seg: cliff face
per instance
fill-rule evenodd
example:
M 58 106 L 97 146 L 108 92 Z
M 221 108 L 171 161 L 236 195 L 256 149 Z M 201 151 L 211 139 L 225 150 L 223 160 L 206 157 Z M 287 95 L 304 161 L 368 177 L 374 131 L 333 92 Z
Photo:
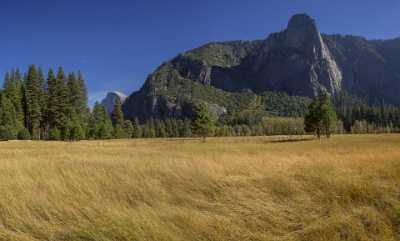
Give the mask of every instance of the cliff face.
M 271 35 L 265 42 L 262 48 L 257 54 L 252 64 L 254 72 L 256 76 L 256 84 L 260 86 L 262 90 L 270 89 L 284 91 L 291 94 L 299 95 L 312 96 L 322 91 L 327 91 L 333 94 L 340 92 L 342 84 L 342 74 L 337 64 L 319 32 L 313 19 L 305 15 L 296 15 L 290 21 L 286 30 L 280 33 Z
M 244 92 L 249 92 L 259 95 L 266 91 L 275 91 L 284 92 L 290 95 L 313 97 L 321 91 L 336 95 L 343 91 L 373 101 L 382 101 L 400 105 L 400 40 L 376 41 L 369 41 L 361 37 L 332 35 L 321 35 L 314 20 L 305 14 L 300 14 L 292 17 L 286 29 L 281 32 L 271 34 L 266 40 L 212 43 L 182 54 L 161 66 L 149 76 L 141 90 L 132 94 L 124 105 L 124 112 L 130 118 L 136 117 L 145 118 L 151 117 L 158 118 L 179 117 L 187 115 L 192 105 L 197 102 L 204 101 L 216 106 L 221 110 L 225 109 L 229 112 L 231 100 Z

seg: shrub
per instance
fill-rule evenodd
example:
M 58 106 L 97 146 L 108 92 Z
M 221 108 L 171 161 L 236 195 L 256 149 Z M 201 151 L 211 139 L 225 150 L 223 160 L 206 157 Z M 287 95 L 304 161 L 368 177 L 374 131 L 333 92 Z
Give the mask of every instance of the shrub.
M 30 132 L 25 128 L 22 128 L 18 133 L 17 137 L 19 141 L 20 140 L 30 140 L 31 138 Z
M 16 135 L 12 128 L 8 126 L 0 126 L 0 140 L 6 140 L 4 141 L 10 140 L 14 140 L 16 139 Z
M 61 133 L 59 129 L 55 128 L 53 129 L 51 129 L 49 135 L 49 139 L 52 140 L 60 140 L 61 138 Z

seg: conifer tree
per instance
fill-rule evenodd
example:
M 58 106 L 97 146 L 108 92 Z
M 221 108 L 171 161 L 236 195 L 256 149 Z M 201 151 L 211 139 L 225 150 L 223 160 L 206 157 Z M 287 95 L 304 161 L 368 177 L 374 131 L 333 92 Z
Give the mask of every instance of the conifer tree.
M 124 133 L 126 138 L 131 138 L 133 137 L 134 129 L 132 122 L 129 120 L 125 120 L 123 128 L 124 129 Z
M 48 118 L 50 130 L 52 129 L 56 129 L 55 133 L 60 132 L 61 139 L 68 139 L 69 135 L 71 108 L 69 101 L 69 95 L 64 72 L 62 68 L 60 67 L 56 78 L 54 75 L 54 73 L 51 69 L 49 70 L 47 86 L 48 90 Z
M 38 74 L 37 68 L 33 65 L 29 67 L 28 73 L 26 77 L 25 90 L 26 112 L 26 116 L 25 120 L 27 129 L 30 131 L 32 139 L 40 139 L 41 133 L 40 131 L 42 115 L 41 110 L 41 91 L 42 91 Z
M 17 121 L 14 107 L 11 101 L 6 95 L 5 93 L 0 93 L 0 139 L 5 140 L 9 140 L 16 139 L 18 132 L 18 121 Z
M 112 138 L 113 130 L 112 122 L 109 116 L 106 111 L 104 106 L 97 102 L 96 102 L 94 106 L 90 123 L 90 131 L 92 136 L 97 139 L 107 139 Z
M 111 114 L 111 118 L 114 128 L 114 137 L 117 138 L 123 138 L 127 135 L 124 132 L 124 118 L 122 110 L 121 102 L 119 98 L 116 98 L 113 111 Z
M 4 92 L 5 94 L 10 100 L 13 103 L 17 120 L 18 122 L 17 124 L 19 129 L 22 129 L 24 126 L 24 120 L 23 97 L 23 89 L 22 82 L 19 70 L 17 69 L 16 71 L 12 70 L 11 73 L 7 71 L 4 83 Z
M 208 110 L 208 108 L 206 104 L 202 103 L 203 104 L 198 105 L 196 109 L 196 113 L 192 128 L 193 128 L 194 133 L 202 137 L 204 143 L 206 140 L 207 136 L 212 134 L 215 128 L 215 122 Z
M 142 136 L 142 128 L 141 128 L 139 120 L 136 117 L 135 119 L 132 123 L 133 127 L 133 132 L 132 137 L 135 138 L 141 138 Z
M 304 119 L 305 131 L 308 133 L 314 133 L 319 138 L 324 134 L 329 138 L 333 132 L 336 127 L 336 123 L 337 119 L 335 111 L 333 110 L 333 106 L 328 95 L 324 94 L 319 96 L 309 105 L 309 109 L 307 114 Z
M 116 98 L 114 105 L 114 109 L 112 113 L 111 114 L 112 124 L 113 122 L 114 127 L 122 127 L 124 123 L 124 118 L 122 110 L 122 106 L 121 102 L 119 98 Z
M 41 135 L 40 139 L 46 139 L 47 137 L 47 127 L 46 122 L 47 114 L 46 116 L 47 110 L 47 102 L 46 83 L 45 76 L 41 68 L 39 68 L 38 71 L 38 81 L 39 87 L 40 89 L 38 94 L 39 98 L 39 101 L 41 109 L 41 125 L 40 123 L 41 132 L 40 130 Z

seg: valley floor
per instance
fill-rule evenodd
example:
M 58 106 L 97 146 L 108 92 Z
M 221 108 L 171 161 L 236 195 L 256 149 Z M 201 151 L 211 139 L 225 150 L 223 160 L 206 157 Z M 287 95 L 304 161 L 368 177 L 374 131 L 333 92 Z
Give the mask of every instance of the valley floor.
M 298 241 L 373 240 L 380 241 L 400 240 L 400 135 L 343 135 L 327 140 L 311 140 L 307 137 L 293 140 L 289 137 L 213 138 L 204 143 L 197 140 L 136 140 L 84 141 L 75 143 L 18 141 L 0 143 L 0 240 L 49 240 L 104 241 L 119 240 L 282 240 Z

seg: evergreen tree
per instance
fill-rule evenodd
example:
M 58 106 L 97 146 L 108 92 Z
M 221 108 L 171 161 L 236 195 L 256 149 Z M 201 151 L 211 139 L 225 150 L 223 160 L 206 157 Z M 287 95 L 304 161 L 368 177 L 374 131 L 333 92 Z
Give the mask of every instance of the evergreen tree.
M 333 106 L 331 102 L 331 98 L 327 95 L 324 95 L 320 96 L 320 110 L 322 122 L 323 131 L 326 136 L 326 137 L 330 138 L 332 133 L 334 133 L 336 129 L 337 123 L 337 118 L 336 113 Z
M 28 73 L 26 77 L 25 89 L 26 109 L 26 115 L 25 121 L 26 119 L 26 126 L 30 132 L 32 139 L 40 139 L 41 135 L 41 119 L 42 121 L 41 104 L 42 90 L 40 82 L 37 68 L 33 65 L 29 67 Z
M 208 109 L 207 105 L 203 103 L 198 106 L 197 105 L 196 111 L 195 118 L 193 122 L 193 129 L 194 133 L 202 137 L 204 143 L 206 141 L 206 137 L 212 134 L 215 128 L 215 122 L 208 110 Z
M 24 126 L 24 121 L 23 94 L 23 89 L 21 77 L 19 70 L 18 69 L 14 71 L 11 71 L 11 73 L 7 72 L 6 75 L 4 83 L 4 92 L 5 94 L 13 104 L 14 106 L 16 117 L 18 122 L 18 126 L 21 130 Z
M 132 122 L 133 128 L 133 132 L 132 137 L 135 138 L 141 138 L 143 133 L 142 132 L 142 128 L 141 128 L 139 120 L 137 118 Z
M 41 112 L 40 129 L 41 136 L 39 137 L 42 139 L 46 139 L 47 137 L 47 114 L 46 116 L 47 110 L 47 102 L 46 83 L 45 76 L 41 68 L 39 68 L 38 71 L 38 81 L 39 87 L 40 89 L 38 94 L 39 98 L 39 101 L 41 109 L 40 112 Z
M 72 109 L 78 116 L 78 118 L 82 125 L 86 125 L 87 123 L 88 118 L 87 97 L 87 93 L 85 84 L 83 78 L 82 74 L 78 71 L 78 79 L 74 73 L 69 74 L 68 79 L 68 83 L 67 83 L 69 95 L 69 102 Z
M 124 118 L 122 110 L 121 102 L 119 98 L 116 98 L 113 111 L 111 114 L 111 118 L 114 128 L 114 137 L 118 139 L 123 138 L 127 137 L 126 136 L 124 129 Z
M 91 129 L 92 136 L 96 139 L 108 139 L 112 138 L 113 133 L 113 129 L 112 122 L 109 116 L 106 111 L 104 106 L 97 102 L 96 102 L 94 106 L 91 119 L 89 128 Z
M 114 105 L 114 109 L 112 113 L 111 114 L 112 124 L 113 122 L 114 127 L 123 127 L 124 122 L 124 118 L 122 110 L 122 106 L 121 102 L 119 98 L 116 98 Z
M 68 139 L 69 135 L 69 131 L 71 110 L 71 106 L 69 100 L 69 94 L 63 69 L 60 67 L 56 78 L 54 75 L 54 73 L 51 69 L 49 70 L 47 86 L 48 86 L 48 120 L 50 129 L 57 129 L 61 134 L 61 139 Z
M 319 139 L 322 134 L 324 134 L 329 138 L 336 128 L 336 123 L 337 119 L 336 114 L 334 110 L 329 95 L 324 94 L 317 97 L 309 106 L 309 110 L 305 118 L 304 125 L 305 123 L 305 131 L 309 133 L 315 133 Z
M 18 131 L 18 122 L 16 118 L 16 115 L 14 107 L 10 99 L 9 100 L 5 93 L 0 93 L 0 129 L 1 127 L 0 135 L 0 139 L 7 140 L 9 140 L 16 139 Z
M 134 127 L 131 121 L 129 120 L 125 120 L 123 128 L 124 129 L 125 137 L 128 138 L 132 138 L 133 136 L 134 131 Z

